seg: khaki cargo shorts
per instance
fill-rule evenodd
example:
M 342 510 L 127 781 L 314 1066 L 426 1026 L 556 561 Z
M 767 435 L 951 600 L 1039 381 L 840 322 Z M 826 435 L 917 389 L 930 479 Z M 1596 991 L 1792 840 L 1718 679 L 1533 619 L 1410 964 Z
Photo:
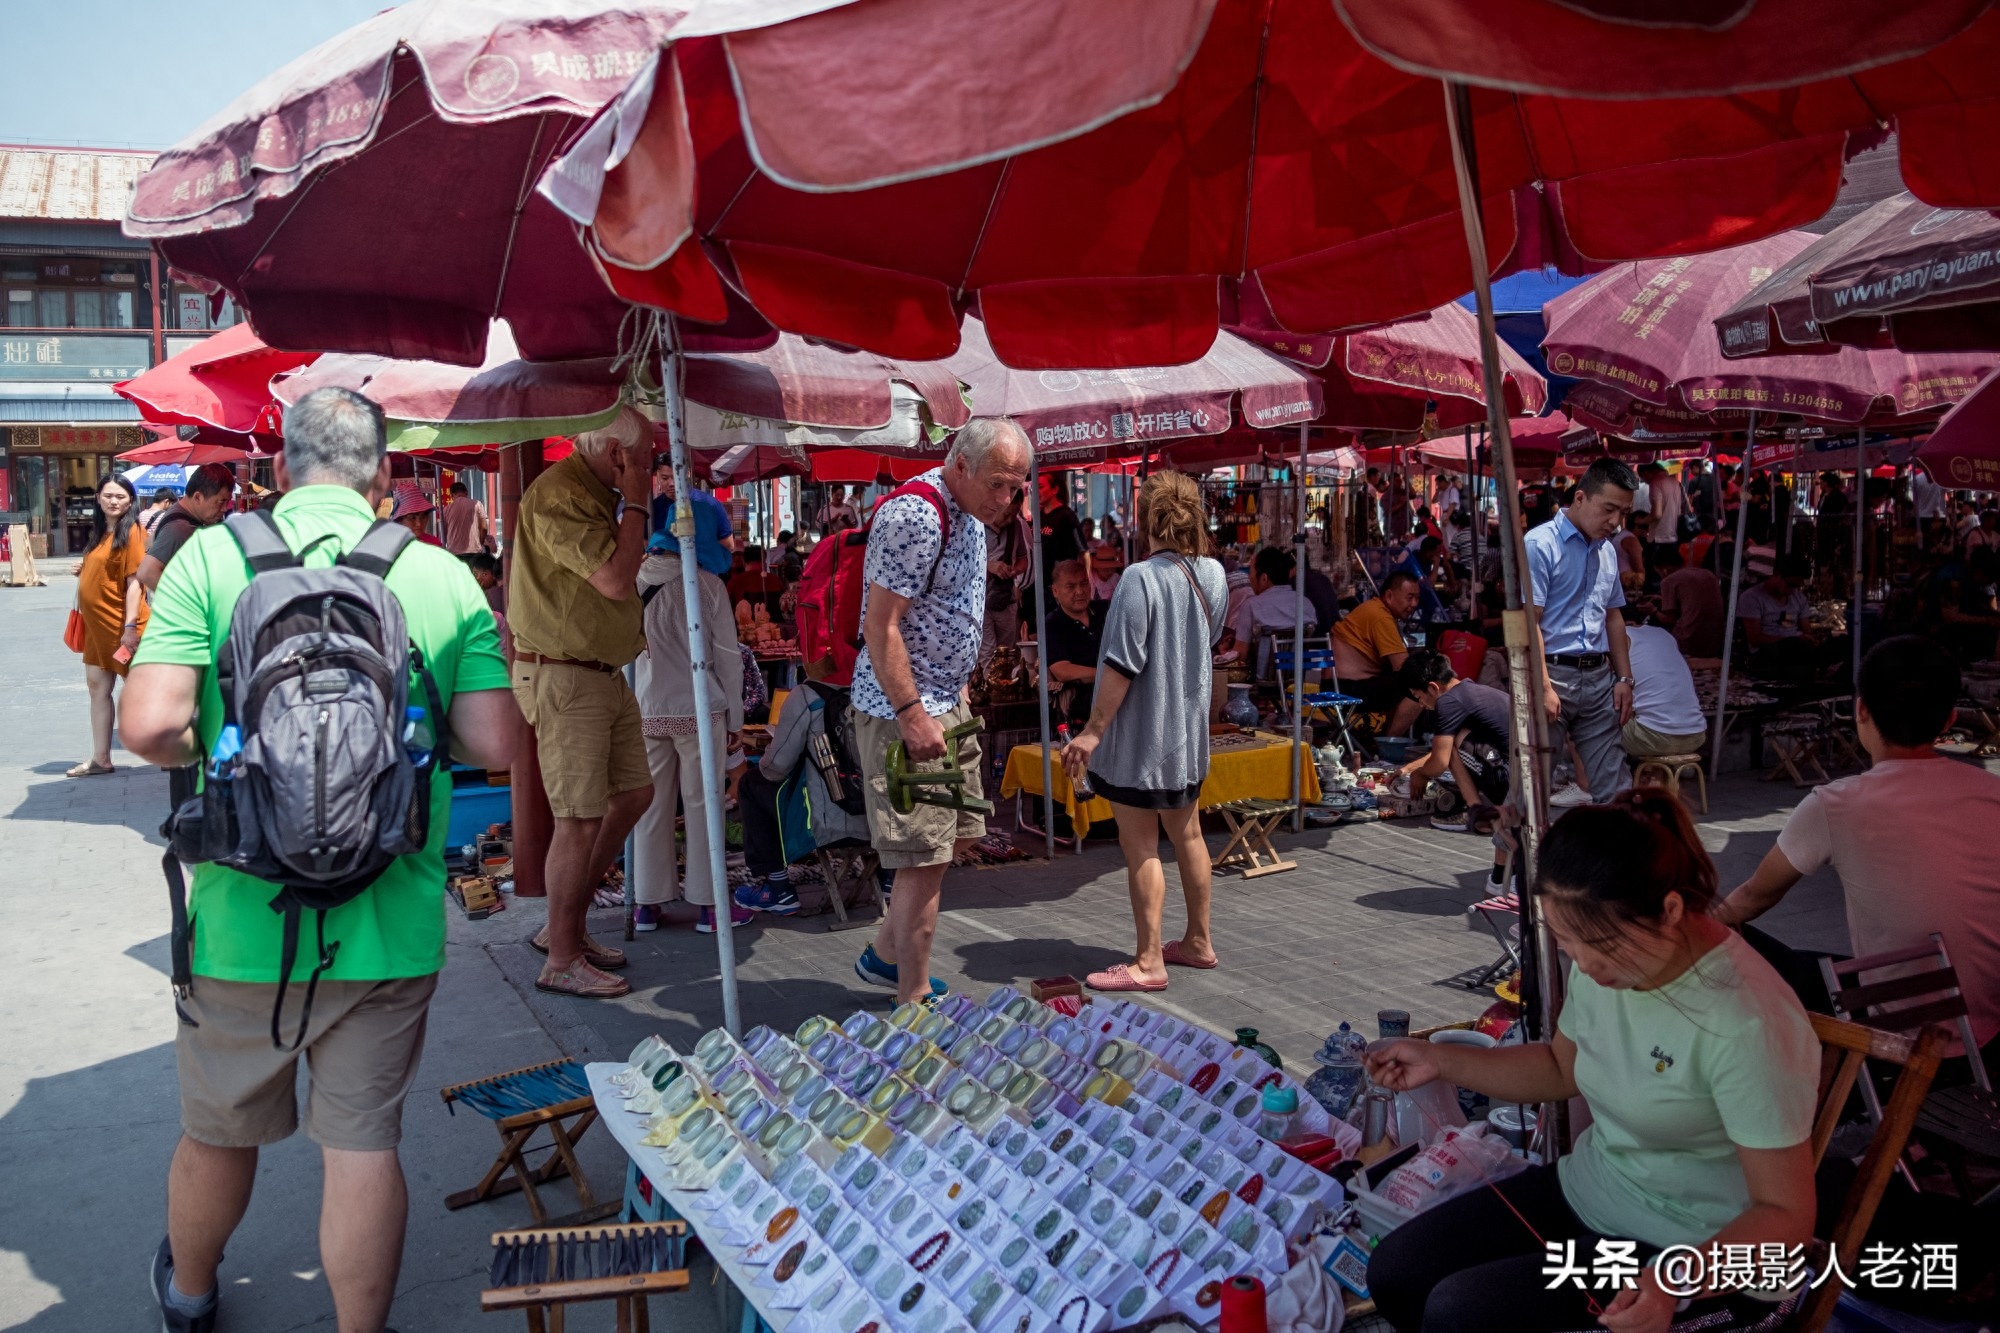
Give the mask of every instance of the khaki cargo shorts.
M 510 665 L 510 680 L 523 715 L 535 732 L 538 763 L 552 813 L 557 818 L 598 819 L 605 815 L 610 797 L 652 785 L 643 736 L 640 707 L 623 673 L 570 665 L 516 661 Z
M 434 975 L 377 981 L 321 981 L 314 998 L 309 1029 L 298 1052 L 276 1050 L 270 1037 L 273 1008 L 279 987 L 274 983 L 241 983 L 196 976 L 190 998 L 180 1006 L 196 1025 L 182 1024 L 177 1029 L 176 1050 L 184 1131 L 196 1141 L 220 1148 L 260 1147 L 288 1138 L 298 1127 L 296 1064 L 303 1058 L 310 1073 L 304 1125 L 308 1138 L 324 1147 L 356 1151 L 390 1150 L 400 1143 L 402 1106 L 414 1079 L 424 1044 L 428 1009 L 438 978 Z M 289 989 L 281 1033 L 288 1042 L 296 1035 L 305 986 L 297 982 Z
M 907 814 L 897 812 L 889 802 L 885 772 L 888 745 L 902 737 L 896 723 L 854 710 L 853 719 L 863 780 L 871 843 L 885 869 L 916 868 L 950 863 L 956 841 L 983 838 L 987 829 L 982 815 L 919 803 Z M 965 795 L 983 797 L 981 774 L 983 751 L 976 733 L 959 741 L 959 760 L 966 773 Z M 944 731 L 972 719 L 973 715 L 962 701 L 949 712 L 935 719 Z M 920 770 L 943 769 L 942 759 L 917 765 Z

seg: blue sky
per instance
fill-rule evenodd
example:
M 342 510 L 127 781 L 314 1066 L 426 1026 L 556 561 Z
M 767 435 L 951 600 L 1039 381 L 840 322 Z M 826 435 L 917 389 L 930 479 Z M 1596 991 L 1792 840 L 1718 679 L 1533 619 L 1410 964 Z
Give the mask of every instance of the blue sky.
M 392 5 L 379 0 L 0 0 L 0 29 L 8 56 L 6 76 L 0 79 L 0 142 L 79 142 L 89 146 L 165 148 L 184 136 L 264 75 L 331 36 Z

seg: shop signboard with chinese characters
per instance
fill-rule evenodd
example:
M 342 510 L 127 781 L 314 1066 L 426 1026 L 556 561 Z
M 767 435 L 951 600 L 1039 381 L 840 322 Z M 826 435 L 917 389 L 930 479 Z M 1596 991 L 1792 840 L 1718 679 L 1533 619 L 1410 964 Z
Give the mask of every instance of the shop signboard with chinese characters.
M 66 334 L 17 334 L 0 330 L 0 381 L 94 381 L 108 384 L 138 376 L 151 366 L 150 337 L 142 335 Z
M 98 455 L 116 454 L 145 444 L 145 432 L 136 427 L 97 426 L 17 426 L 12 429 L 14 452 L 19 453 Z

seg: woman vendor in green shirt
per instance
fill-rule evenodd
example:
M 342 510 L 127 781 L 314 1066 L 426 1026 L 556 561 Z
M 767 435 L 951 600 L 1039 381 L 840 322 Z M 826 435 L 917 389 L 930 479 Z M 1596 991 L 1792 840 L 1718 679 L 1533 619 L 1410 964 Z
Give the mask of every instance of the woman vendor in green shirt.
M 1495 1333 L 1606 1328 L 1622 1333 L 1658 1333 L 1711 1312 L 1725 1316 L 1704 1327 L 1747 1327 L 1781 1307 L 1743 1295 L 1706 1289 L 1689 1303 L 1662 1289 L 1647 1261 L 1669 1246 L 1805 1245 L 1815 1221 L 1814 1167 L 1810 1139 L 1820 1060 L 1818 1040 L 1793 992 L 1753 949 L 1707 914 L 1716 895 L 1716 872 L 1679 801 L 1660 790 L 1640 790 L 1565 814 L 1543 841 L 1536 893 L 1557 942 L 1571 960 L 1567 996 L 1552 1042 L 1490 1048 L 1399 1040 L 1370 1050 L 1367 1072 L 1380 1086 L 1401 1092 L 1441 1078 L 1502 1103 L 1537 1104 L 1583 1096 L 1592 1118 L 1568 1156 L 1431 1208 L 1384 1238 L 1369 1263 L 1370 1294 L 1399 1333 Z M 1579 1281 L 1550 1279 L 1571 1244 Z

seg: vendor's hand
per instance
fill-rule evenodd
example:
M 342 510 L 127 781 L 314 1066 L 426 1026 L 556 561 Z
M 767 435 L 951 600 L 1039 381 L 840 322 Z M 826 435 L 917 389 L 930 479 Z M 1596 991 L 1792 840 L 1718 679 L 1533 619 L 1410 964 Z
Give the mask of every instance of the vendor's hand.
M 1071 740 L 1061 751 L 1060 761 L 1072 784 L 1084 783 L 1090 760 L 1102 738 L 1085 732 Z
M 1364 1066 L 1368 1076 L 1376 1085 L 1397 1092 L 1409 1091 L 1438 1079 L 1442 1076 L 1436 1061 L 1437 1047 L 1428 1042 L 1402 1037 L 1386 1043 L 1377 1043 L 1364 1054 Z
M 1612 695 L 1618 719 L 1621 725 L 1630 721 L 1634 710 L 1634 695 L 1633 686 L 1622 681 L 1614 684 Z
M 1605 1309 L 1598 1323 L 1615 1333 L 1665 1333 L 1671 1326 L 1678 1302 L 1677 1298 L 1661 1289 L 1651 1268 L 1641 1270 L 1637 1285 L 1621 1290 Z
M 1558 693 L 1552 681 L 1545 687 L 1543 704 L 1549 721 L 1558 723 L 1562 722 L 1562 704 Z
M 904 710 L 897 718 L 899 732 L 904 742 L 907 756 L 914 763 L 944 758 L 946 753 L 943 731 L 937 720 L 929 715 L 922 706 L 918 705 Z
M 628 505 L 644 506 L 649 503 L 651 496 L 651 441 L 649 437 L 628 448 L 614 449 L 612 456 L 614 461 L 614 482 L 617 490 Z

